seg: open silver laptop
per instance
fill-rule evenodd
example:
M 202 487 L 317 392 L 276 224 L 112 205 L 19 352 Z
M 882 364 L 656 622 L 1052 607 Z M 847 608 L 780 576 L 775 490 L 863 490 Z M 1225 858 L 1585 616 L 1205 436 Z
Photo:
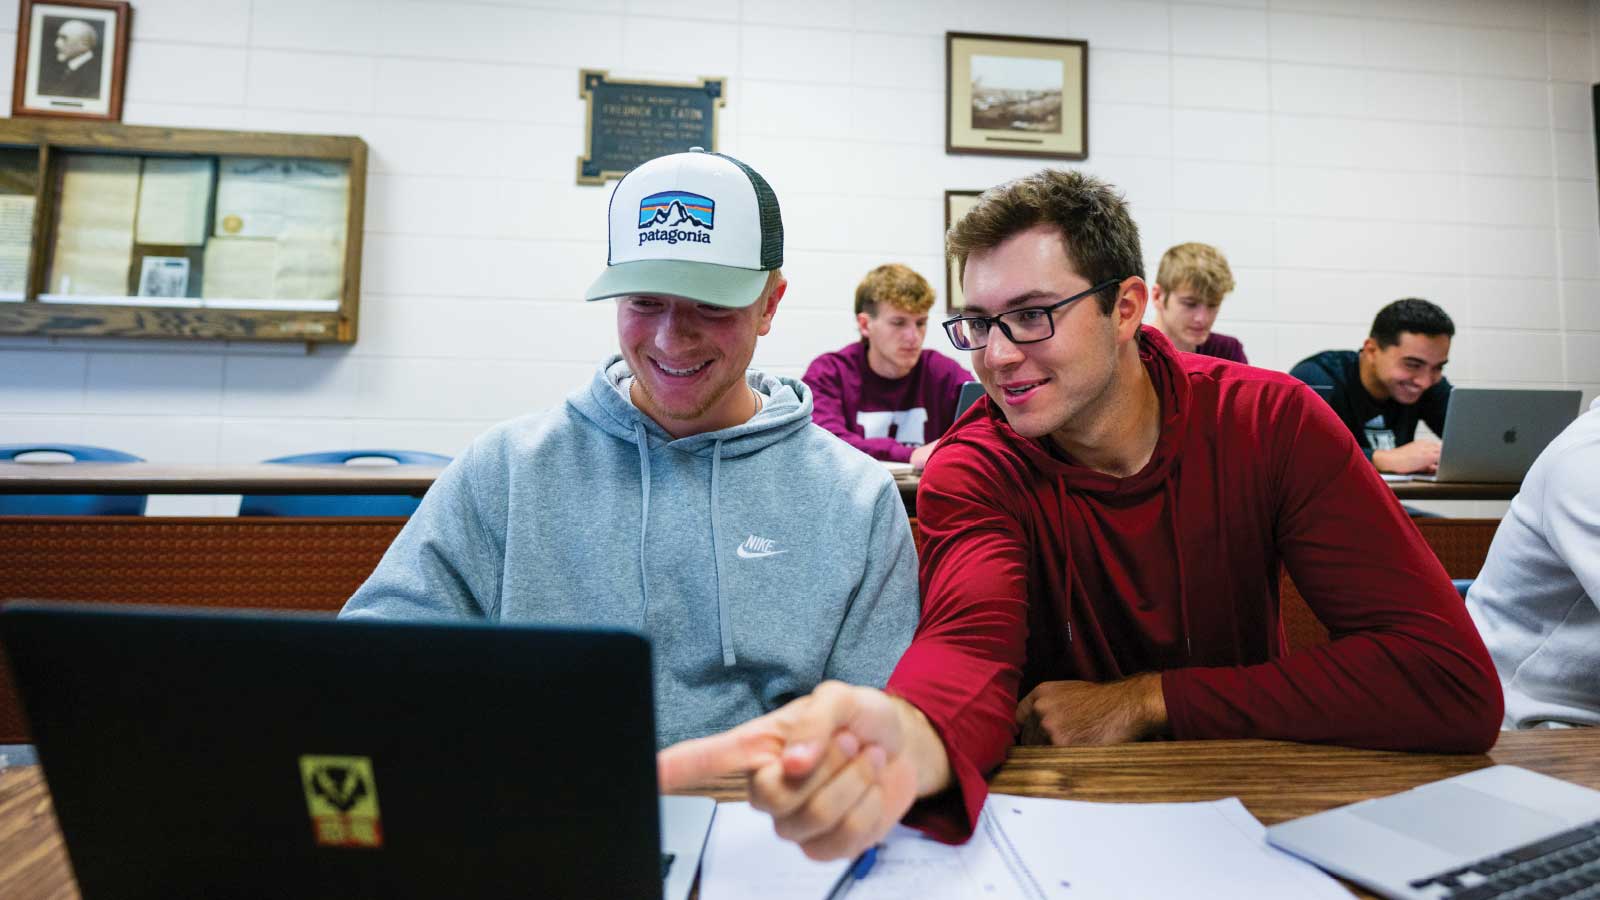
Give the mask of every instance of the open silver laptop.
M 1600 792 L 1514 766 L 1501 765 L 1438 781 L 1391 796 L 1357 803 L 1267 828 L 1267 842 L 1386 897 L 1402 900 L 1477 900 L 1505 896 L 1565 897 L 1600 892 Z
M 1459 388 L 1452 390 L 1445 424 L 1438 474 L 1414 477 L 1417 481 L 1520 483 L 1539 453 L 1580 413 L 1581 392 L 1574 390 L 1510 390 Z

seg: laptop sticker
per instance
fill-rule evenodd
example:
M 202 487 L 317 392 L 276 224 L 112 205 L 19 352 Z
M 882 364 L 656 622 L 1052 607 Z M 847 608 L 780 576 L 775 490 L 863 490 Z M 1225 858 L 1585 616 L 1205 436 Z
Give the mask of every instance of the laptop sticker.
M 317 845 L 328 847 L 382 847 L 382 833 L 376 785 L 370 758 L 361 756 L 301 755 L 299 761 L 306 801 Z

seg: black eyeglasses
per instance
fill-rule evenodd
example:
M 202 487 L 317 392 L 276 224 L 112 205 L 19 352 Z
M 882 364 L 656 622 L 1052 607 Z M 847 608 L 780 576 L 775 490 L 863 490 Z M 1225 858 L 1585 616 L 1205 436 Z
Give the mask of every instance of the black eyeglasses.
M 1062 307 L 1121 284 L 1122 278 L 1108 280 L 1079 293 L 1047 306 L 1018 308 L 995 316 L 957 316 L 943 322 L 943 327 L 953 345 L 959 350 L 968 351 L 981 349 L 987 344 L 992 326 L 998 326 L 1012 344 L 1026 344 L 1047 340 L 1054 335 L 1054 313 Z

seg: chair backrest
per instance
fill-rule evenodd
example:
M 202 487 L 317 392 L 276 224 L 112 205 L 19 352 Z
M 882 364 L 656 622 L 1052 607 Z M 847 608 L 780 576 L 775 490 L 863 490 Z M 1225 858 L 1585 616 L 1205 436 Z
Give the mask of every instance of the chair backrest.
M 0 515 L 144 515 L 147 497 L 143 495 L 52 495 L 0 494 Z M 32 453 L 54 453 L 71 457 L 71 462 L 49 462 L 29 463 L 39 465 L 69 465 L 75 462 L 143 462 L 142 458 L 120 451 L 94 446 L 59 443 L 15 443 L 0 445 L 0 461 L 10 461 Z
M 245 495 L 241 500 L 239 516 L 317 517 L 322 516 L 410 516 L 421 502 L 418 498 L 401 495 Z M 400 465 L 419 465 L 442 466 L 450 463 L 451 457 L 428 452 L 380 449 L 358 449 L 297 454 L 269 459 L 267 463 L 301 465 L 349 464 L 353 460 L 386 459 Z

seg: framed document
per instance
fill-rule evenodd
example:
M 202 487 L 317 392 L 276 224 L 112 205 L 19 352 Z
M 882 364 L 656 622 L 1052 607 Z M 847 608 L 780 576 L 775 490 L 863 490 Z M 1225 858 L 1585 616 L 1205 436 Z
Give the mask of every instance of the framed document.
M 132 13 L 129 3 L 118 0 L 62 0 L 58 2 L 20 1 L 12 115 L 56 116 L 113 121 L 120 121 L 127 60 L 128 35 Z
M 613 81 L 604 70 L 581 70 L 580 75 L 580 98 L 586 102 L 585 151 L 577 163 L 577 183 L 598 185 L 621 176 L 647 160 L 696 147 L 715 152 L 719 111 L 725 104 L 725 79 L 702 79 L 697 82 L 682 84 L 646 81 Z
M 1086 41 L 947 32 L 947 153 L 962 153 L 1041 157 L 1078 160 L 1088 157 L 1087 70 L 1088 45 Z
M 944 229 L 947 234 L 952 225 L 973 208 L 981 192 L 973 190 L 946 190 L 944 194 Z M 961 285 L 961 274 L 953 257 L 946 254 L 946 313 L 955 316 L 964 306 L 964 297 Z

